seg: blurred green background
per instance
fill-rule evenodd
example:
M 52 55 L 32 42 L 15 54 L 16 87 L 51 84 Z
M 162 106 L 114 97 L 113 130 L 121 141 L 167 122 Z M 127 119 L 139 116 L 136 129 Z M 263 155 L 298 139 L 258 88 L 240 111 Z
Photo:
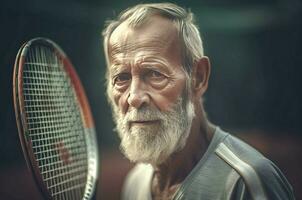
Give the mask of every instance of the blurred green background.
M 302 2 L 298 0 L 190 0 L 182 1 L 171 1 L 190 9 L 194 13 L 202 35 L 206 55 L 210 57 L 212 65 L 212 73 L 206 97 L 205 106 L 210 120 L 224 129 L 229 130 L 253 145 L 278 164 L 287 176 L 297 192 L 297 199 L 302 198 L 298 191 L 302 186 L 301 164 L 302 126 L 302 94 L 301 90 L 302 82 Z M 117 199 L 122 179 L 127 171 L 131 166 L 118 152 L 118 138 L 114 132 L 110 109 L 106 101 L 104 84 L 105 62 L 103 53 L 101 33 L 105 21 L 114 17 L 122 10 L 138 3 L 151 2 L 132 0 L 123 1 L 113 0 L 106 2 L 99 0 L 2 0 L 0 4 L 0 79 L 1 83 L 0 108 L 1 137 L 0 142 L 0 180 L 6 180 L 0 183 L 0 194 L 7 199 L 24 199 L 31 196 L 24 190 L 27 186 L 34 190 L 34 186 L 28 186 L 31 178 L 27 173 L 19 142 L 13 107 L 12 94 L 12 75 L 15 56 L 20 46 L 25 42 L 34 37 L 47 37 L 58 43 L 71 59 L 82 81 L 90 103 L 95 121 L 101 158 L 100 171 L 100 182 L 98 192 L 98 198 L 105 199 Z M 17 187 L 21 192 L 15 192 Z

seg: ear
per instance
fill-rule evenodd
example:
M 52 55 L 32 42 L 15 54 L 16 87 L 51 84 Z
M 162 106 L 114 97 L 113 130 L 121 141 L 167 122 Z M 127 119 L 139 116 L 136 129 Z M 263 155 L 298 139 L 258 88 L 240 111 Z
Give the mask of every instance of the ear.
M 192 88 L 193 94 L 196 99 L 200 99 L 208 88 L 208 83 L 210 75 L 211 68 L 209 58 L 205 56 L 197 61 L 193 67 L 192 74 Z

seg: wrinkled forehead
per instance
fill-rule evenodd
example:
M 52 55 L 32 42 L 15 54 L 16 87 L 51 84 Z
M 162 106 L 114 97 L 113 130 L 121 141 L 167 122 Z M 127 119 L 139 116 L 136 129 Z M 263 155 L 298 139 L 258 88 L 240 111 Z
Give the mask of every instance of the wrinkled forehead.
M 113 32 L 109 40 L 109 44 L 108 48 L 109 52 L 109 57 L 113 56 L 119 53 L 126 53 L 134 51 L 145 50 L 155 50 L 161 52 L 161 50 L 164 52 L 169 51 L 167 50 L 179 51 L 179 43 L 178 32 L 175 23 L 168 19 L 160 16 L 152 16 L 142 24 L 136 27 L 130 26 L 126 21 L 119 25 Z

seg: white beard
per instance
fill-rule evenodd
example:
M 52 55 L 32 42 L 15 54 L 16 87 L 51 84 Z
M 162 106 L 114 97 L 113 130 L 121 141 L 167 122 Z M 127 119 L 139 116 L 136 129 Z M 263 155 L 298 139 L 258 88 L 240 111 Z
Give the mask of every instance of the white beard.
M 117 127 L 116 126 L 121 142 L 120 147 L 125 156 L 132 162 L 141 162 L 153 164 L 160 164 L 166 160 L 174 153 L 182 149 L 185 145 L 191 129 L 192 121 L 195 115 L 194 106 L 191 101 L 186 102 L 185 106 L 181 96 L 170 111 L 162 112 L 155 108 L 145 107 L 133 110 L 124 115 L 120 113 L 115 105 L 113 107 L 115 115 L 115 120 Z M 159 123 L 152 125 L 130 127 L 129 121 L 136 121 L 139 120 L 159 120 Z

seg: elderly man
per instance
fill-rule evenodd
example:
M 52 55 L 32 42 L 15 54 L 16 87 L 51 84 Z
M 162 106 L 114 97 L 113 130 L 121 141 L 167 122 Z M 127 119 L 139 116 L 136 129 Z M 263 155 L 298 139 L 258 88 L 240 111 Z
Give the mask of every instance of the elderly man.
M 121 149 L 126 157 L 131 161 L 137 163 L 128 176 L 124 186 L 122 198 L 128 200 L 175 199 L 200 199 L 204 200 L 249 199 L 262 200 L 266 199 L 281 200 L 294 199 L 291 187 L 277 167 L 270 161 L 261 155 L 258 151 L 212 124 L 207 120 L 203 105 L 202 98 L 207 89 L 210 72 L 210 63 L 208 57 L 204 56 L 202 42 L 199 32 L 193 21 L 193 14 L 176 5 L 167 3 L 141 4 L 122 12 L 117 20 L 110 21 L 103 32 L 105 53 L 107 61 L 107 95 L 113 110 L 117 131 L 121 140 Z

